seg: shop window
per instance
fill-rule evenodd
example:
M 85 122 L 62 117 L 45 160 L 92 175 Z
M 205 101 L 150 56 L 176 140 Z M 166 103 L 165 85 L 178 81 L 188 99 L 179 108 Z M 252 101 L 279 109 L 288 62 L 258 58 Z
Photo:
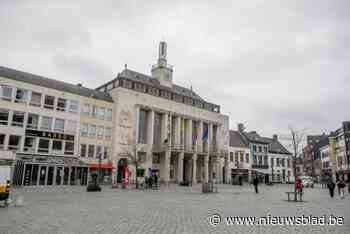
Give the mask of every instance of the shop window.
M 93 137 L 92 138 L 96 137 L 96 125 L 90 124 L 89 127 L 89 137 Z
M 95 146 L 93 145 L 89 145 L 88 148 L 88 156 L 89 158 L 93 158 L 94 156 Z
M 9 114 L 9 110 L 5 109 L 0 109 L 0 125 L 8 125 Z
M 27 120 L 27 124 L 26 127 L 32 129 L 37 129 L 38 127 L 39 115 L 30 113 L 29 112 Z
M 36 145 L 35 144 L 36 142 L 34 137 L 27 137 L 25 138 L 24 147 L 24 151 L 30 152 L 34 152 L 35 150 Z
M 21 136 L 11 135 L 10 135 L 8 147 L 8 150 L 19 150 L 20 148 Z
M 20 112 L 14 111 L 13 113 L 12 122 L 12 126 L 14 126 L 23 127 L 24 123 L 24 117 L 25 113 L 24 112 Z
M 63 148 L 63 141 L 57 140 L 53 140 L 52 145 L 52 150 L 56 153 L 61 153 Z
M 30 105 L 35 106 L 36 106 L 40 107 L 41 105 L 41 99 L 42 95 L 41 93 L 33 92 L 32 91 L 31 96 Z
M 80 149 L 80 157 L 86 157 L 86 153 L 87 149 L 86 144 L 81 144 Z
M 20 103 L 26 103 L 28 99 L 28 91 L 23 89 L 17 88 L 16 92 L 15 101 L 15 102 Z
M 98 110 L 98 117 L 100 120 L 104 120 L 105 118 L 106 109 L 103 107 L 99 107 Z
M 84 137 L 88 136 L 88 124 L 83 123 L 82 125 L 81 123 L 81 136 L 86 136 Z
M 65 142 L 65 147 L 64 154 L 69 155 L 73 155 L 74 153 L 74 142 L 68 141 Z
M 74 100 L 70 100 L 69 105 L 69 112 L 74 113 L 78 113 L 79 109 L 79 102 Z
M 110 140 L 111 138 L 111 128 L 107 128 L 109 127 L 105 128 L 105 138 L 106 140 Z
M 41 123 L 41 129 L 44 130 L 50 130 L 52 129 L 52 125 L 53 119 L 52 117 L 42 116 Z
M 104 135 L 104 127 L 103 126 L 99 126 L 97 129 L 97 135 L 99 139 L 102 139 Z
M 64 132 L 64 129 L 65 121 L 66 120 L 62 119 L 57 118 L 56 120 L 55 118 L 55 122 L 54 131 L 63 132 Z
M 50 141 L 47 139 L 40 138 L 39 141 L 38 152 L 44 153 L 48 153 L 49 151 L 49 145 Z
M 9 101 L 13 100 L 12 99 L 13 88 L 8 86 L 3 85 L 0 87 L 0 89 L 1 87 L 0 92 L 1 99 Z
M 0 134 L 0 149 L 3 150 L 5 149 L 5 141 L 6 135 L 4 134 Z
M 44 104 L 44 108 L 50 109 L 54 109 L 54 107 L 55 97 L 47 95 L 45 95 Z
M 62 98 L 58 98 L 57 105 L 57 106 L 56 110 L 61 111 L 65 111 L 67 106 L 67 100 Z
M 112 109 L 108 108 L 106 114 L 106 119 L 109 121 L 113 120 L 112 119 Z

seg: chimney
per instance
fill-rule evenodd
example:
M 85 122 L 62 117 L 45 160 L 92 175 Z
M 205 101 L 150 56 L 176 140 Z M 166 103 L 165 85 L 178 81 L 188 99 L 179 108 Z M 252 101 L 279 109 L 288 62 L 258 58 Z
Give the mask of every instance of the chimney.
M 238 124 L 237 128 L 239 132 L 243 132 L 245 128 L 244 129 L 244 124 L 242 123 L 238 123 Z
M 274 134 L 273 136 L 273 140 L 276 141 L 278 141 L 278 137 L 277 134 Z

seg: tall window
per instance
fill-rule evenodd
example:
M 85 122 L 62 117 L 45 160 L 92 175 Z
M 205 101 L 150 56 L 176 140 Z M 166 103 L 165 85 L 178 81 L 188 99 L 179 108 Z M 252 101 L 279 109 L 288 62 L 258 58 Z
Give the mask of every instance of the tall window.
M 255 145 L 253 145 L 253 152 L 257 152 L 257 146 Z
M 63 119 L 56 118 L 55 121 L 55 125 L 54 129 L 55 131 L 64 132 L 64 130 L 65 120 Z
M 139 122 L 138 139 L 138 143 L 145 144 L 147 143 L 147 111 L 141 109 L 139 113 Z
M 246 153 L 246 163 L 249 163 L 249 153 Z
M 104 120 L 105 119 L 106 109 L 103 107 L 99 107 L 98 110 L 98 117 L 100 120 Z
M 258 158 L 258 165 L 262 165 L 263 163 L 262 155 L 259 155 Z
M 96 137 L 96 125 L 90 124 L 89 127 L 89 137 Z
M 161 145 L 161 114 L 155 112 L 154 115 L 154 133 L 153 144 L 159 146 Z
M 113 120 L 112 119 L 112 109 L 108 108 L 106 114 L 106 119 L 109 121 Z
M 28 113 L 27 124 L 26 128 L 27 126 L 27 128 L 36 129 L 38 128 L 39 115 L 30 113 Z
M 56 153 L 61 153 L 63 148 L 63 141 L 59 140 L 53 140 L 52 143 L 52 150 Z
M 80 151 L 80 156 L 82 157 L 86 157 L 86 154 L 87 148 L 86 144 L 81 144 Z
M 111 128 L 107 128 L 109 127 L 105 128 L 105 138 L 106 140 L 110 140 L 111 138 Z
M 67 106 L 67 100 L 62 98 L 58 98 L 57 105 L 57 106 L 56 110 L 61 111 L 65 111 Z
M 262 146 L 258 146 L 258 151 L 261 152 L 262 152 Z
M 79 102 L 74 100 L 70 100 L 69 105 L 69 112 L 74 113 L 78 113 L 79 109 Z
M 264 163 L 263 163 L 265 166 L 268 165 L 268 156 L 266 154 L 264 157 Z
M 98 126 L 97 131 L 97 135 L 99 139 L 102 139 L 104 135 L 104 127 L 102 126 Z
M 90 114 L 90 108 L 91 108 L 90 104 L 84 104 L 84 105 L 82 109 L 82 114 L 86 116 L 89 116 Z
M 233 157 L 233 152 L 230 152 L 230 162 L 233 162 L 234 158 L 233 160 L 234 155 Z
M 30 105 L 35 106 L 36 106 L 40 107 L 41 105 L 41 99 L 42 95 L 41 93 L 33 92 L 32 92 L 31 96 Z
M 23 103 L 27 102 L 28 98 L 28 91 L 23 89 L 17 88 L 16 93 L 15 102 L 22 103 Z
M 12 126 L 14 126 L 23 127 L 24 123 L 24 117 L 25 113 L 24 112 L 20 112 L 14 111 L 13 113 L 12 122 Z
M 8 125 L 9 114 L 9 110 L 5 109 L 0 109 L 0 125 Z
M 88 156 L 89 158 L 93 158 L 94 156 L 95 146 L 93 145 L 89 145 L 88 148 Z
M 92 112 L 91 113 L 92 117 L 97 117 L 97 109 L 98 107 L 94 105 L 92 107 Z
M 270 163 L 272 168 L 274 165 L 274 158 L 270 158 Z
M 47 153 L 49 152 L 49 144 L 51 142 L 47 139 L 41 138 L 40 137 L 39 142 L 38 152 Z
M 290 159 L 287 159 L 287 167 L 290 168 Z
M 253 161 L 254 165 L 257 165 L 257 157 L 254 153 L 253 155 Z
M 242 152 L 240 152 L 240 162 L 243 163 L 244 161 L 244 153 Z
M 44 104 L 44 108 L 50 109 L 54 109 L 54 107 L 55 97 L 53 96 L 45 95 Z
M 97 145 L 96 148 L 96 158 L 100 159 L 98 158 L 102 157 L 102 146 L 101 145 Z
M 86 136 L 84 137 L 88 136 L 88 124 L 83 123 L 82 125 L 81 123 L 81 136 Z
M 14 135 L 10 135 L 9 141 L 8 150 L 18 150 L 20 149 L 21 141 L 21 136 Z
M 3 150 L 5 149 L 5 139 L 6 135 L 4 134 L 0 134 L 0 149 Z
M 52 129 L 52 125 L 53 119 L 52 117 L 42 116 L 41 123 L 41 129 L 44 130 L 50 130 Z
M 106 159 L 109 157 L 109 147 L 105 146 L 104 149 L 104 153 L 103 156 L 104 154 L 103 158 Z
M 64 154 L 69 155 L 73 155 L 74 153 L 74 142 L 70 141 L 66 141 L 65 143 L 65 147 Z
M 13 88 L 9 86 L 3 85 L 0 87 L 0 89 L 1 87 L 0 92 L 1 99 L 9 101 L 13 100 L 12 99 Z
M 238 168 L 239 158 L 238 152 L 235 152 L 235 162 L 236 168 L 237 166 Z

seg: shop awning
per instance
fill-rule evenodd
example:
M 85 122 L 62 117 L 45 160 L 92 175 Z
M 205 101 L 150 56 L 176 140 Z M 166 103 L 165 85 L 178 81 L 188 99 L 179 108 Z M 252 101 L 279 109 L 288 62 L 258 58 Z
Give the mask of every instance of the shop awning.
M 88 166 L 90 169 L 99 169 L 97 168 L 106 169 L 112 169 L 114 168 L 112 163 L 110 162 L 108 163 L 100 163 L 102 164 L 96 163 L 89 163 Z

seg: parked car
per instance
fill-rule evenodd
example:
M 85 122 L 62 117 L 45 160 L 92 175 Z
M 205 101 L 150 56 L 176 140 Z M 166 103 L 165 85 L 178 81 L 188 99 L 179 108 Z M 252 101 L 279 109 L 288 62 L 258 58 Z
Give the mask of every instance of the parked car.
M 309 187 L 313 188 L 314 186 L 314 179 L 312 177 L 308 176 L 300 176 L 300 178 L 302 181 L 303 187 L 307 188 Z

